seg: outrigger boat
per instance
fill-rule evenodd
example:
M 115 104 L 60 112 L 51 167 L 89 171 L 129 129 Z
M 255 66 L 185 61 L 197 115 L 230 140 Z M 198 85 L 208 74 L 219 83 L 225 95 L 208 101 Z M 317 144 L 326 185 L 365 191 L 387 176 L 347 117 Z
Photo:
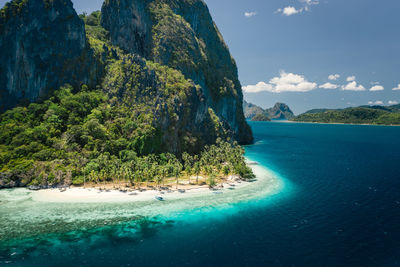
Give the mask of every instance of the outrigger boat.
M 156 200 L 160 201 L 164 201 L 164 198 L 160 196 L 156 196 L 156 198 L 155 196 Z

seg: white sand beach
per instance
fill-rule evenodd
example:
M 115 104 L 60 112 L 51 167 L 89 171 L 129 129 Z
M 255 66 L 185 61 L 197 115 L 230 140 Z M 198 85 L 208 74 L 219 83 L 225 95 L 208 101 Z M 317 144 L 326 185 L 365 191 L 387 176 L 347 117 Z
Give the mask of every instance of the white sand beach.
M 33 201 L 41 202 L 64 203 L 104 203 L 127 202 L 138 202 L 154 200 L 155 202 L 157 196 L 161 196 L 165 201 L 172 200 L 176 200 L 216 194 L 231 193 L 233 189 L 237 193 L 250 186 L 253 187 L 257 184 L 261 185 L 260 191 L 268 192 L 273 191 L 277 184 L 275 176 L 266 169 L 260 166 L 255 162 L 248 161 L 249 165 L 252 169 L 257 178 L 252 182 L 236 180 L 232 175 L 224 184 L 222 188 L 210 189 L 206 186 L 193 186 L 189 189 L 181 190 L 176 190 L 175 187 L 168 190 L 145 190 L 147 191 L 132 190 L 124 192 L 119 190 L 112 189 L 108 190 L 102 190 L 95 188 L 72 187 L 63 192 L 58 189 L 47 189 L 32 192 L 31 196 Z

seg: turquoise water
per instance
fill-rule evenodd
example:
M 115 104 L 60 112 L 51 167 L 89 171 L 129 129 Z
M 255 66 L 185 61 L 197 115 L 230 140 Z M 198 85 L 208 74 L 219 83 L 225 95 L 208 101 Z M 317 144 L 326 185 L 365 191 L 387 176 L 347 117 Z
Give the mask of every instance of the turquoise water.
M 37 204 L 23 191 L 0 192 L 0 264 L 20 266 L 88 265 L 107 266 L 155 265 L 162 266 L 311 266 L 395 266 L 400 264 L 400 174 L 399 170 L 400 154 L 400 127 L 301 124 L 277 123 L 251 123 L 257 143 L 246 148 L 246 156 L 266 167 L 273 173 L 274 181 L 261 180 L 242 191 L 225 192 L 223 196 L 209 195 L 173 202 L 160 207 L 158 203 L 152 203 L 140 208 L 128 203 L 108 203 L 71 205 L 57 203 Z M 265 190 L 277 181 L 273 191 Z

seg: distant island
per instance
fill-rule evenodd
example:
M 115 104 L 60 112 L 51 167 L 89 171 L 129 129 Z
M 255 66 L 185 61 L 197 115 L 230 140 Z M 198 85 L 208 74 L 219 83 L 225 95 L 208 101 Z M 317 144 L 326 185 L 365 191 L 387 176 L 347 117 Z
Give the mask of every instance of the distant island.
M 264 109 L 258 106 L 248 102 L 244 101 L 243 104 L 245 118 L 248 120 L 255 121 L 261 121 L 280 120 L 289 120 L 295 117 L 289 106 L 283 103 L 276 103 L 273 107 L 268 109 Z
M 257 114 L 250 120 L 253 121 L 271 121 L 271 120 L 267 115 L 260 113 L 258 114 Z
M 302 122 L 329 123 L 337 123 L 360 124 L 389 125 L 400 125 L 400 105 L 393 105 L 391 106 L 367 106 L 353 107 L 342 109 L 314 109 L 306 112 L 294 118 L 293 117 L 293 121 Z

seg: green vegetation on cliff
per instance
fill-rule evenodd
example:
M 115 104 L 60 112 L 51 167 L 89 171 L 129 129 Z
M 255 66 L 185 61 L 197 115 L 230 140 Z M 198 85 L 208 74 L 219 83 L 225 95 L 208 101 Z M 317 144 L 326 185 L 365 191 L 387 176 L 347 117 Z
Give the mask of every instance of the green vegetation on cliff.
M 101 25 L 110 32 L 110 39 L 112 44 L 119 47 L 126 52 L 134 54 L 151 61 L 180 71 L 186 79 L 191 80 L 199 89 L 201 96 L 204 101 L 205 108 L 200 109 L 203 114 L 210 108 L 223 124 L 227 133 L 240 143 L 247 144 L 252 142 L 252 133 L 243 116 L 242 103 L 243 98 L 236 65 L 218 29 L 214 23 L 207 7 L 203 0 L 121 0 L 119 1 L 105 1 L 102 8 Z
M 294 121 L 305 122 L 334 123 L 344 123 L 365 124 L 388 125 L 400 125 L 400 109 L 396 106 L 387 107 L 375 106 L 370 107 L 366 106 L 361 107 L 349 108 L 341 110 L 322 110 L 319 112 L 316 110 L 302 114 L 298 116 L 293 119 Z
M 71 87 L 67 86 L 56 91 L 53 97 L 41 104 L 32 103 L 27 107 L 15 108 L 0 115 L 0 187 L 34 185 L 82 184 L 85 179 L 89 182 L 111 182 L 117 179 L 129 180 L 133 184 L 144 181 L 165 178 L 173 175 L 179 168 L 179 173 L 183 170 L 180 163 L 181 155 L 176 156 L 170 153 L 162 153 L 162 144 L 160 132 L 150 123 L 153 119 L 151 112 L 128 112 L 125 105 L 113 105 L 111 99 L 106 96 L 102 90 L 88 91 L 85 85 L 80 92 L 73 93 Z M 199 173 L 222 175 L 222 168 L 229 168 L 228 173 L 240 175 L 244 178 L 252 178 L 251 171 L 245 166 L 242 148 L 219 140 L 216 145 L 206 146 L 200 154 L 182 154 L 192 159 L 190 164 L 185 167 L 185 171 L 191 171 L 195 164 L 199 164 Z M 160 178 L 162 168 L 167 168 L 166 173 Z
M 14 16 L 18 15 L 23 9 L 26 4 L 27 4 L 28 0 L 16 0 L 18 1 L 13 1 L 5 3 L 4 7 L 0 10 L 0 18 L 6 20 L 11 17 Z

